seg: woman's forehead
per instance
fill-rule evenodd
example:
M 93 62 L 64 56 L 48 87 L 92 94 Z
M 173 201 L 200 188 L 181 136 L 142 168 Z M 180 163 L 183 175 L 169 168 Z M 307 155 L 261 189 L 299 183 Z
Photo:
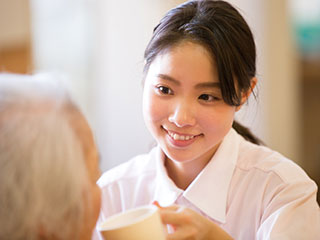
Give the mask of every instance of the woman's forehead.
M 156 58 L 150 67 L 148 75 L 159 76 L 164 76 L 163 79 L 172 79 L 180 81 L 184 78 L 193 78 L 197 79 L 202 82 L 219 82 L 216 66 L 215 62 L 214 62 L 206 49 L 202 45 L 191 42 L 184 42 L 172 48 L 158 56 Z

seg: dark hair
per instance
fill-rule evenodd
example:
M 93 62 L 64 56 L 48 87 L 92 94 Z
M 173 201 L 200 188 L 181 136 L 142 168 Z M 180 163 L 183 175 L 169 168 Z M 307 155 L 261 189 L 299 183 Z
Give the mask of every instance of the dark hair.
M 256 50 L 252 32 L 244 19 L 234 7 L 225 1 L 209 0 L 193 0 L 182 4 L 172 9 L 166 14 L 155 28 L 151 39 L 145 51 L 144 57 L 145 59 L 144 74 L 146 74 L 151 64 L 158 54 L 166 50 L 175 46 L 183 41 L 191 41 L 200 44 L 206 48 L 214 60 L 217 68 L 223 100 L 230 105 L 237 106 L 241 105 L 241 93 L 248 91 L 251 86 L 251 79 L 256 75 Z M 238 132 L 244 134 L 240 129 L 246 129 L 238 123 L 232 125 Z M 249 132 L 244 135 L 253 136 L 247 139 L 259 145 L 259 141 L 254 141 L 255 137 Z

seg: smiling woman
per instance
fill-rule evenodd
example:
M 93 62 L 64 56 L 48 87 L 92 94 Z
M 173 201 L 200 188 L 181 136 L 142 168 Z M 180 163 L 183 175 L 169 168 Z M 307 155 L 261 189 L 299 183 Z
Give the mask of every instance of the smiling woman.
M 252 33 L 247 23 L 237 10 L 227 2 L 216 0 L 191 0 L 171 9 L 154 29 L 153 35 L 145 51 L 143 98 L 143 112 L 145 123 L 158 145 L 147 154 L 140 155 L 121 165 L 104 173 L 98 182 L 102 190 L 103 201 L 100 222 L 115 213 L 139 206 L 158 202 L 163 224 L 171 226 L 166 239 L 201 239 L 205 240 L 224 239 L 318 239 L 320 235 L 320 212 L 316 200 L 317 186 L 300 167 L 279 153 L 266 147 L 255 144 L 254 138 L 239 124 L 234 121 L 235 113 L 239 111 L 252 93 L 257 83 L 256 72 L 256 50 Z M 97 232 L 97 239 L 101 238 Z
M 220 85 L 217 68 L 213 67 L 213 61 L 206 49 L 201 45 L 187 41 L 183 41 L 164 53 L 157 56 L 152 63 L 145 78 L 143 101 L 144 116 L 147 127 L 160 145 L 165 154 L 170 160 L 167 161 L 167 167 L 168 175 L 173 179 L 184 179 L 184 182 L 176 182 L 176 185 L 184 190 L 206 165 L 214 154 L 222 140 L 232 126 L 234 115 L 236 111 L 240 107 L 229 105 L 223 101 Z M 187 178 L 183 178 L 179 175 L 191 175 Z M 162 87 L 164 91 L 157 90 Z M 184 172 L 179 173 L 178 169 Z

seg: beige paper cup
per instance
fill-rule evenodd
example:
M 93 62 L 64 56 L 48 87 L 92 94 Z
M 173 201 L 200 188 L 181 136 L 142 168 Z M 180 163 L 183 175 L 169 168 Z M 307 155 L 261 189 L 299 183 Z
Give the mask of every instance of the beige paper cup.
M 160 215 L 156 206 L 150 205 L 132 209 L 116 215 L 112 216 L 98 226 L 98 229 L 106 240 L 166 240 L 164 227 L 161 221 Z

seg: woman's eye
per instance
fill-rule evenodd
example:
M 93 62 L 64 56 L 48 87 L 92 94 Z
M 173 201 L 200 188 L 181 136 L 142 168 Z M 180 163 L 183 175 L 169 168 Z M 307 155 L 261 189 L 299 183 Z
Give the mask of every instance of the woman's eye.
M 173 93 L 173 92 L 170 88 L 163 86 L 157 86 L 157 88 L 156 86 L 157 90 L 160 94 L 167 95 L 172 95 Z
M 201 94 L 199 97 L 199 99 L 207 102 L 217 101 L 221 99 L 220 98 L 213 96 L 209 94 Z

